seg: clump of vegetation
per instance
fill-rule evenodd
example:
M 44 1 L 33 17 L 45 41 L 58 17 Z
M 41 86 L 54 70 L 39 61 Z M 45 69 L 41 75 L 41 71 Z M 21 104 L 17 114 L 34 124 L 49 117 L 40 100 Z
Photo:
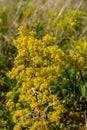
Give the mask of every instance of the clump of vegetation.
M 24 129 L 35 130 L 72 130 L 83 130 L 85 129 L 87 110 L 87 75 L 86 71 L 87 67 L 87 46 L 86 13 L 78 9 L 82 3 L 81 3 L 75 8 L 66 8 L 71 6 L 69 2 L 69 6 L 64 6 L 61 8 L 62 3 L 60 2 L 59 12 L 56 5 L 51 11 L 52 3 L 51 3 L 46 7 L 48 1 L 38 1 L 39 5 L 44 5 L 39 8 L 35 5 L 34 1 L 14 1 L 16 2 L 10 1 L 4 1 L 0 3 L 0 7 L 2 10 L 0 13 L 0 61 L 0 97 L 1 101 L 0 106 L 0 129 L 5 130 L 20 130 Z M 7 7 L 3 8 L 3 2 L 7 3 Z M 12 19 L 8 19 L 10 15 Z M 11 5 L 12 9 L 8 7 Z

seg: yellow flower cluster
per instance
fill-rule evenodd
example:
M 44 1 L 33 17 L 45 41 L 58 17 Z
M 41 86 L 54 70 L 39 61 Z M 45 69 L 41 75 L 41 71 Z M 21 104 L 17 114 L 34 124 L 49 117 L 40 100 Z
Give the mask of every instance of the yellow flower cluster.
M 84 69 L 86 65 L 85 62 L 86 64 L 87 50 L 87 42 L 83 40 L 74 40 L 72 37 L 71 39 L 72 45 L 72 49 L 69 50 L 68 60 L 69 60 L 72 65 L 77 66 L 80 70 L 84 70 Z
M 56 38 L 49 35 L 50 34 L 45 35 L 42 39 L 39 40 L 35 38 L 35 32 L 30 32 L 22 27 L 20 27 L 19 30 L 20 31 L 20 35 L 14 42 L 15 45 L 18 50 L 18 53 L 15 59 L 15 65 L 11 71 L 7 74 L 11 79 L 16 79 L 19 86 L 16 92 L 15 93 L 18 93 L 19 95 L 16 101 L 8 99 L 7 105 L 12 114 L 12 117 L 13 121 L 16 125 L 14 126 L 14 130 L 18 127 L 18 129 L 24 127 L 26 127 L 26 129 L 31 129 L 35 130 L 36 128 L 39 130 L 48 129 L 50 123 L 54 123 L 58 126 L 61 115 L 65 110 L 55 95 L 50 92 L 50 85 L 51 81 L 56 81 L 60 75 L 61 75 L 64 70 L 64 66 L 66 65 L 65 54 L 57 45 L 56 45 L 52 43 L 56 42 Z M 14 92 L 8 92 L 7 97 L 11 97 L 12 93 L 14 93 Z
M 56 38 L 51 36 L 52 35 L 47 34 L 43 37 L 41 39 L 37 39 L 35 36 L 36 33 L 32 31 L 33 32 L 29 32 L 29 30 L 25 29 L 22 27 L 20 27 L 19 30 L 20 31 L 20 35 L 14 42 L 15 45 L 18 50 L 18 53 L 14 61 L 15 65 L 11 71 L 6 74 L 12 79 L 15 79 L 17 83 L 16 90 L 17 91 L 12 91 L 7 93 L 8 101 L 7 100 L 7 105 L 9 109 L 9 111 L 11 111 L 13 122 L 15 123 L 14 130 L 16 129 L 16 128 L 20 130 L 23 128 L 31 130 L 35 130 L 37 127 L 37 130 L 48 130 L 50 124 L 54 124 L 59 127 L 62 127 L 60 123 L 61 114 L 65 111 L 64 107 L 61 104 L 56 95 L 56 94 L 51 92 L 50 87 L 52 81 L 57 81 L 64 71 L 64 70 L 68 63 L 72 65 L 73 66 L 77 66 L 80 69 L 84 68 L 84 62 L 83 51 L 86 51 L 87 45 L 84 41 L 82 45 L 80 42 L 75 42 L 78 44 L 74 44 L 75 48 L 74 49 L 70 49 L 68 54 L 63 52 L 63 51 L 59 46 L 55 44 L 56 42 Z M 12 98 L 12 95 L 15 93 L 16 99 Z M 65 83 L 68 79 L 64 78 L 63 78 Z M 84 47 L 82 46 L 84 43 Z
M 78 45 L 77 43 L 76 48 L 78 50 L 80 54 L 84 54 L 85 57 L 87 54 L 87 42 L 85 41 L 78 41 Z
M 79 66 L 77 67 L 81 69 L 84 68 L 84 56 L 83 58 L 79 52 L 74 50 L 70 50 L 69 52 L 69 56 L 71 59 L 71 64 L 76 65 L 74 66 Z
M 66 9 L 66 13 L 64 12 L 61 12 L 57 13 L 59 12 L 54 12 L 54 14 L 52 18 L 51 19 L 50 25 L 52 26 L 48 26 L 48 30 L 52 30 L 52 33 L 53 31 L 55 35 L 58 36 L 58 34 L 60 39 L 61 35 L 61 32 L 65 32 L 65 33 L 64 37 L 67 33 L 68 35 L 68 30 L 70 34 L 73 34 L 73 36 L 75 32 L 73 33 L 73 30 L 77 28 L 77 26 L 80 27 L 81 25 L 80 24 L 82 23 L 79 22 L 83 15 L 84 17 L 85 13 L 79 10 Z M 62 13 L 62 15 L 60 14 Z

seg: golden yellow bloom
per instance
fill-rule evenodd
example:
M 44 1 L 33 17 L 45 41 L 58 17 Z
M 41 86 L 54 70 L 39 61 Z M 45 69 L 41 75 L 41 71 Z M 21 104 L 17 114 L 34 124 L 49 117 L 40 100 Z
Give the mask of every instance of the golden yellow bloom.
M 10 111 L 11 111 L 13 122 L 16 124 L 14 128 L 18 127 L 17 124 L 20 124 L 22 128 L 23 127 L 27 126 L 29 130 L 38 127 L 38 130 L 42 130 L 42 126 L 46 129 L 48 129 L 49 120 L 58 124 L 61 114 L 64 110 L 62 105 L 60 105 L 60 101 L 57 99 L 56 95 L 52 95 L 50 91 L 50 85 L 51 81 L 57 80 L 64 70 L 64 68 L 66 65 L 65 57 L 65 53 L 56 45 L 54 45 L 54 42 L 56 42 L 56 38 L 51 36 L 52 35 L 47 34 L 41 39 L 39 39 L 35 38 L 35 34 L 34 32 L 30 32 L 22 27 L 19 28 L 20 34 L 20 36 L 14 41 L 14 45 L 18 48 L 18 53 L 14 61 L 15 65 L 10 72 L 6 73 L 11 79 L 15 79 L 17 82 L 17 90 L 16 90 L 19 94 L 15 101 L 12 98 L 11 102 L 10 99 L 12 94 L 10 91 L 7 95 L 9 98 L 7 102 L 7 106 L 8 106 Z M 50 106 L 53 107 L 53 111 L 50 110 Z M 48 116 L 47 116 L 47 111 L 49 108 L 49 112 Z M 26 116 L 30 113 L 29 117 Z M 42 123 L 42 119 L 43 121 L 43 126 Z M 46 120 L 46 115 L 47 119 Z

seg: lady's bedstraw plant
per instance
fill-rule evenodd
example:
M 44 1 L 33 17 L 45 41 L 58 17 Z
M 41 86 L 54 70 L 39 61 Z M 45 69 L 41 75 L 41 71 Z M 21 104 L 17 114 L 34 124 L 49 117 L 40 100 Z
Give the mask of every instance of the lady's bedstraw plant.
M 56 38 L 51 36 L 47 34 L 41 39 L 39 39 L 39 40 L 35 38 L 35 32 L 32 31 L 30 32 L 26 29 L 22 27 L 19 28 L 20 34 L 20 35 L 14 42 L 15 45 L 18 50 L 18 53 L 14 61 L 15 65 L 11 71 L 7 74 L 11 79 L 15 79 L 17 82 L 16 86 L 11 90 L 13 91 L 8 92 L 7 96 L 8 98 L 7 105 L 11 113 L 12 119 L 14 123 L 14 130 L 20 130 L 23 128 L 31 130 L 45 130 L 59 128 L 60 126 L 60 121 L 61 115 L 65 110 L 63 106 L 60 103 L 55 94 L 52 94 L 50 88 L 50 84 L 52 81 L 56 81 L 61 74 L 62 72 L 63 74 L 65 63 L 66 65 L 65 59 L 65 55 L 63 51 L 56 45 L 55 46 Z
M 85 103 L 87 98 L 86 92 L 87 90 L 87 80 L 86 82 L 87 75 L 86 71 L 87 67 L 87 44 L 85 36 L 81 36 L 82 28 L 82 16 L 83 14 L 79 11 L 70 11 L 67 16 L 65 15 L 61 16 L 58 22 L 57 18 L 56 21 L 57 25 L 49 25 L 54 29 L 49 32 L 51 34 L 39 35 L 39 31 L 30 31 L 22 27 L 19 28 L 20 34 L 16 40 L 14 40 L 14 44 L 17 49 L 17 55 L 14 61 L 14 66 L 11 71 L 8 72 L 7 75 L 13 81 L 15 81 L 15 87 L 12 87 L 12 90 L 7 93 L 7 106 L 11 115 L 12 121 L 14 126 L 13 130 L 23 130 L 21 129 L 30 130 L 54 130 L 58 129 L 60 130 L 67 129 L 72 130 L 70 129 L 84 130 L 84 116 L 84 111 L 86 111 Z M 55 34 L 56 30 L 58 32 Z M 55 35 L 56 37 L 52 36 Z M 72 18 L 71 16 L 72 13 Z

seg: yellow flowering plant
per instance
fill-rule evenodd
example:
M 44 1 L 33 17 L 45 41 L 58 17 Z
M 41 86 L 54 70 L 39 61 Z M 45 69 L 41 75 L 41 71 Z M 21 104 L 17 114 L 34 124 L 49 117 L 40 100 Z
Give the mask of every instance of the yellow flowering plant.
M 0 3 L 0 130 L 23 130 L 21 129 L 29 130 L 27 129 L 36 130 L 66 130 L 64 129 L 73 130 L 84 130 L 87 121 L 86 117 L 87 113 L 87 54 L 87 18 L 86 13 L 82 12 L 81 10 L 87 11 L 86 6 L 87 2 L 83 0 L 74 2 L 73 0 L 62 1 L 42 0 L 37 0 L 37 4 L 34 0 L 14 0 L 1 0 Z M 19 27 L 20 25 L 25 27 Z M 15 38 L 14 43 L 12 42 Z M 16 39 L 17 35 L 19 37 Z
M 78 18 L 84 14 L 79 11 L 75 12 L 70 10 L 67 16 L 68 17 L 66 20 L 66 15 L 61 16 L 58 23 L 60 26 L 49 25 L 53 27 L 50 32 L 46 34 L 47 30 L 41 34 L 43 31 L 42 26 L 40 22 L 36 25 L 36 28 L 34 28 L 30 31 L 22 26 L 18 29 L 20 33 L 17 39 L 14 40 L 14 44 L 17 49 L 17 54 L 14 60 L 14 66 L 11 71 L 8 72 L 7 75 L 12 81 L 15 81 L 14 85 L 11 89 L 7 94 L 7 99 L 8 99 L 6 104 L 10 113 L 12 120 L 14 130 L 17 129 L 22 130 L 20 129 L 40 130 L 61 129 L 61 130 L 66 128 L 71 129 L 84 130 L 85 118 L 84 111 L 87 109 L 84 106 L 86 99 L 86 85 L 87 83 L 85 79 L 86 75 L 85 70 L 87 65 L 86 61 L 87 53 L 86 37 L 80 37 L 76 36 L 76 31 L 80 36 L 80 31 L 81 27 L 77 29 L 76 28 L 82 19 Z M 60 28 L 64 31 L 59 36 L 55 34 L 54 30 L 58 30 L 60 33 Z M 67 23 L 70 16 L 70 13 L 73 14 L 72 20 L 74 23 Z M 66 32 L 67 38 L 63 40 L 65 34 Z M 42 30 L 37 30 L 38 26 Z M 75 30 L 75 36 L 73 34 Z M 64 24 L 64 19 L 66 21 Z M 75 24 L 75 19 L 77 21 Z M 68 30 L 71 29 L 71 31 Z M 69 29 L 68 27 L 69 24 Z
M 18 37 L 13 41 L 15 48 L 10 51 L 10 53 L 6 52 L 8 58 L 11 63 L 5 61 L 6 64 L 10 71 L 7 74 L 6 80 L 7 84 L 3 84 L 3 77 L 5 77 L 1 71 L 1 77 L 0 83 L 3 87 L 3 91 L 7 93 L 6 94 L 2 92 L 2 86 L 1 89 L 1 98 L 3 97 L 4 104 L 6 109 L 1 111 L 1 119 L 3 115 L 3 119 L 1 121 L 0 129 L 10 129 L 14 130 L 18 129 L 20 130 L 24 129 L 29 130 L 27 129 L 34 130 L 55 130 L 57 129 L 62 130 L 66 128 L 70 130 L 73 129 L 82 130 L 84 129 L 85 119 L 84 121 L 86 115 L 84 114 L 87 108 L 85 105 L 87 102 L 87 84 L 86 80 L 87 58 L 86 60 L 87 54 L 87 40 L 85 34 L 83 30 L 84 28 L 84 24 L 82 21 L 84 15 L 85 14 L 78 10 L 68 10 L 59 17 L 58 12 L 54 13 L 53 17 L 50 18 L 48 27 L 46 26 L 47 22 L 39 20 L 38 19 L 35 25 L 29 27 L 29 29 L 23 27 L 23 26 L 19 27 L 19 33 L 17 33 Z M 27 18 L 31 16 L 33 8 L 24 8 L 23 16 Z M 19 17 L 19 21 L 22 21 L 21 17 Z M 13 58 L 14 60 L 14 66 L 13 63 Z M 15 58 L 13 57 L 15 53 Z M 0 39 L 3 41 L 3 38 Z M 7 89 L 5 89 L 7 85 Z M 9 83 L 9 89 L 8 87 Z M 15 29 L 14 32 L 15 33 Z
M 83 127 L 84 121 L 82 123 L 78 128 L 78 126 L 75 122 L 73 123 L 73 118 L 75 119 L 74 120 L 78 120 L 78 124 L 82 122 L 79 119 L 81 115 L 83 120 L 84 118 L 84 113 L 76 112 L 78 107 L 74 108 L 75 106 L 70 102 L 76 99 L 77 97 L 76 105 L 81 104 L 83 103 L 79 103 L 81 92 L 79 91 L 83 89 L 81 85 L 84 83 L 81 78 L 82 78 L 82 74 L 85 69 L 86 63 L 85 64 L 86 52 L 85 54 L 87 47 L 86 48 L 86 44 L 87 43 L 82 40 L 71 40 L 72 43 L 68 52 L 67 53 L 62 50 L 56 43 L 57 41 L 56 37 L 54 37 L 49 34 L 47 34 L 42 37 L 38 39 L 37 40 L 36 32 L 34 31 L 30 31 L 27 29 L 21 26 L 19 29 L 20 35 L 15 41 L 14 39 L 14 44 L 18 51 L 18 53 L 14 61 L 14 66 L 11 71 L 8 72 L 7 75 L 9 78 L 16 81 L 15 85 L 12 89 L 12 90 L 7 93 L 7 96 L 8 100 L 6 104 L 11 115 L 14 126 L 14 130 L 17 128 L 21 130 L 22 129 L 39 129 L 37 130 L 44 129 L 63 129 L 67 126 L 67 122 L 69 119 L 65 118 L 67 114 L 71 119 L 70 123 L 68 127 L 73 128 L 81 129 L 85 127 Z M 83 41 L 84 47 L 81 47 L 82 43 Z M 71 106 L 69 110 L 67 105 Z M 61 120 L 66 122 L 64 123 L 60 122 Z M 72 123 L 73 124 L 75 125 L 72 127 Z M 80 108 L 83 109 L 83 106 Z M 78 84 L 78 80 L 80 80 L 79 82 Z
M 51 93 L 50 87 L 50 83 L 53 81 L 57 81 L 58 77 L 62 74 L 64 70 L 64 66 L 66 65 L 65 54 L 56 44 L 55 46 L 56 38 L 48 34 L 42 37 L 42 39 L 37 39 L 35 36 L 35 32 L 32 31 L 30 32 L 26 29 L 22 27 L 19 28 L 20 34 L 20 35 L 14 42 L 15 45 L 18 50 L 18 53 L 14 61 L 15 65 L 10 72 L 7 73 L 8 77 L 17 81 L 17 83 L 15 87 L 16 88 L 14 91 L 14 87 L 11 92 L 10 90 L 7 94 L 7 98 L 8 98 L 7 104 L 8 108 L 11 113 L 13 122 L 14 122 L 14 130 L 18 127 L 20 126 L 20 129 L 24 128 L 31 129 L 36 129 L 40 130 L 42 129 L 59 128 L 60 126 L 60 119 L 62 114 L 65 110 L 65 109 L 60 102 L 56 96 L 56 95 Z
M 57 16 L 54 15 L 51 20 L 49 27 L 49 30 L 51 30 L 50 32 L 58 38 L 58 42 L 57 44 L 64 47 L 62 48 L 65 50 L 69 49 L 70 45 L 68 44 L 71 43 L 71 38 L 73 38 L 73 36 L 76 40 L 82 38 L 83 34 L 84 35 L 83 31 L 84 29 L 84 25 L 83 21 L 85 16 L 86 16 L 85 12 L 83 12 L 79 10 L 76 10 L 72 9 L 74 10 L 67 8 L 69 9 L 64 10 L 66 11 L 61 13 L 63 14 L 59 15 L 59 13 L 57 13 Z

